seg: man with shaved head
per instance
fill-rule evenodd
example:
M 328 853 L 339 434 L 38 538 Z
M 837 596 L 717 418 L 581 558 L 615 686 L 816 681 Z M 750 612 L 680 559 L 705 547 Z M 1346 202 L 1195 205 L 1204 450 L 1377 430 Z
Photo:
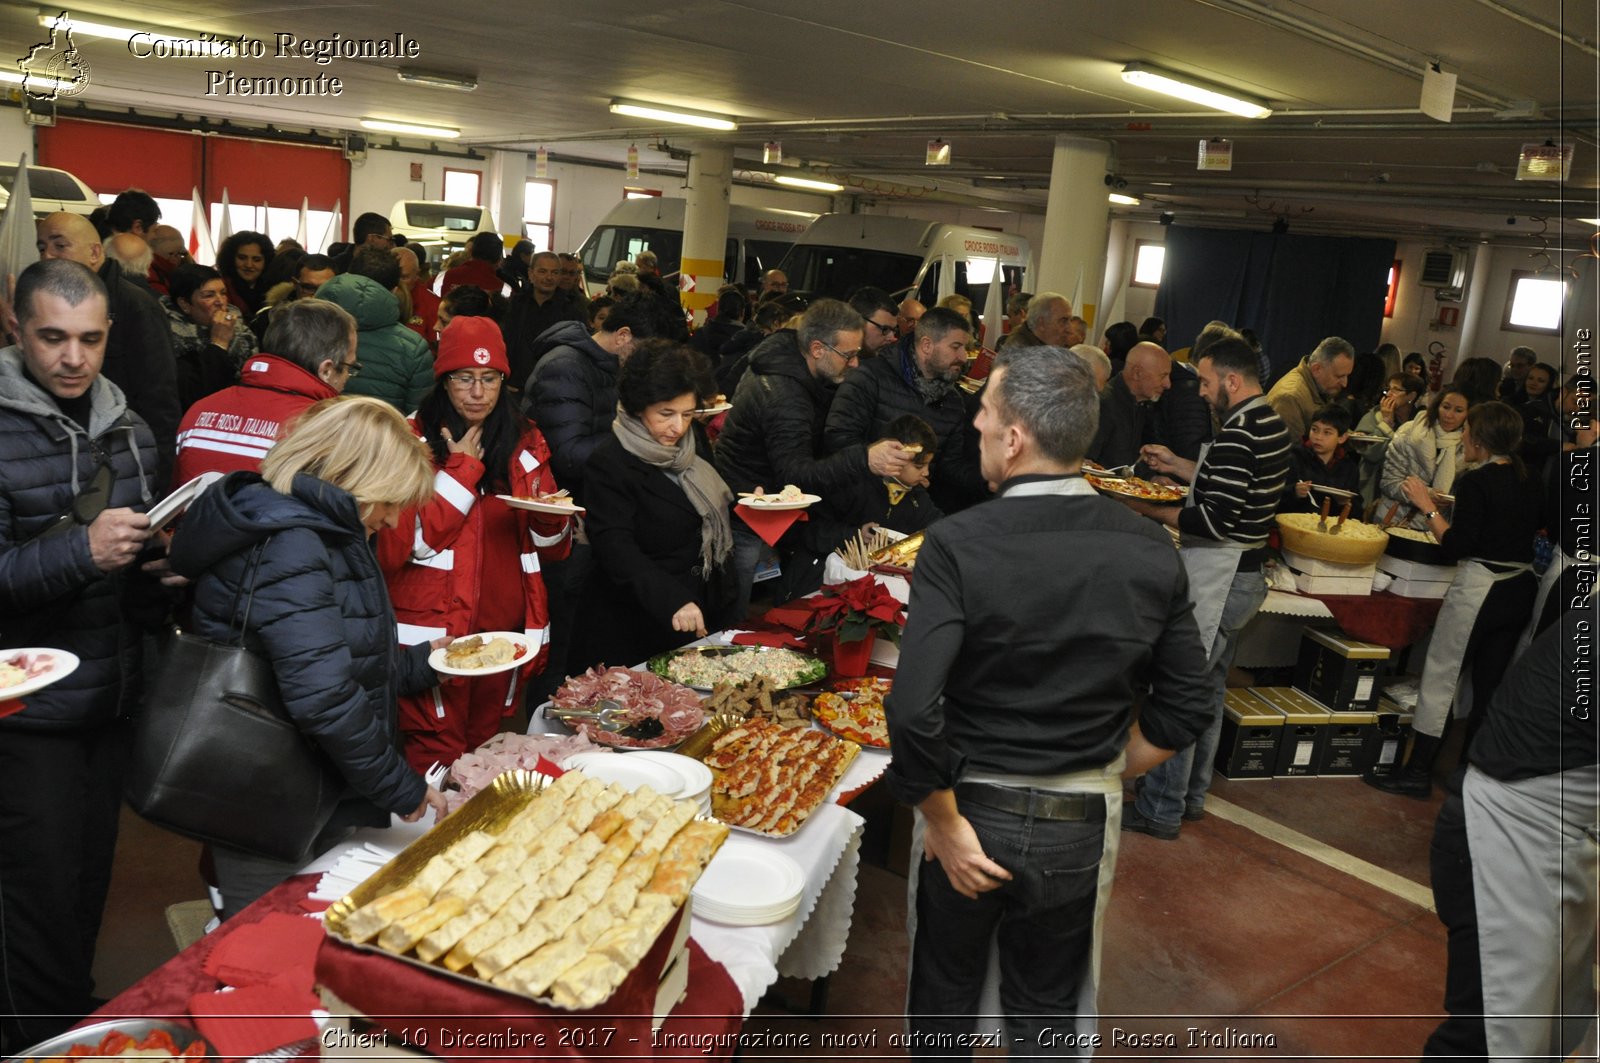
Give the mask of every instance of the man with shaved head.
M 153 259 L 153 252 L 143 237 L 130 232 L 115 233 L 103 242 L 107 256 L 121 267 L 123 277 L 154 297 L 148 277 Z
M 1171 386 L 1172 359 L 1164 349 L 1152 342 L 1140 342 L 1129 350 L 1123 372 L 1111 380 L 1100 394 L 1100 424 L 1088 453 L 1090 458 L 1103 466 L 1114 467 L 1136 462 L 1143 444 L 1164 442 L 1159 436 L 1159 421 L 1154 415 L 1154 404 Z
M 173 466 L 177 425 L 182 414 L 176 382 L 176 364 L 163 311 L 152 295 L 131 281 L 117 261 L 108 257 L 93 225 L 81 215 L 61 211 L 38 222 L 38 247 L 41 259 L 74 261 L 96 272 L 106 289 L 112 323 L 106 340 L 103 375 L 122 389 L 129 407 L 146 421 L 155 435 L 159 457 L 157 490 L 165 489 Z
M 167 295 L 168 280 L 173 270 L 191 260 L 180 231 L 171 225 L 157 224 L 144 235 L 151 249 L 153 257 L 148 277 L 152 290 Z

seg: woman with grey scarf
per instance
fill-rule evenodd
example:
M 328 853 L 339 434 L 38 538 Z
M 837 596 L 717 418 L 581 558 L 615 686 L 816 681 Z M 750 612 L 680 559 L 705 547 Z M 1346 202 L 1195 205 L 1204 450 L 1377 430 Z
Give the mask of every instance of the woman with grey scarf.
M 695 430 L 696 412 L 716 391 L 707 362 L 697 352 L 668 340 L 654 340 L 638 344 L 621 368 L 618 380 L 619 404 L 612 437 L 601 441 L 585 469 L 586 527 L 596 562 L 580 602 L 572 671 L 595 664 L 630 665 L 730 625 L 734 586 L 728 570 L 732 549 L 730 517 L 733 495 L 708 459 L 702 435 Z

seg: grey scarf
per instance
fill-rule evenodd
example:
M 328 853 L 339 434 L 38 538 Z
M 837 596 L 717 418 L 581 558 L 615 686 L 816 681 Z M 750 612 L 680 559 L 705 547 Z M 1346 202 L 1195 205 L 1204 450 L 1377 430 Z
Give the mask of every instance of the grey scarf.
M 679 476 L 679 482 L 691 504 L 702 520 L 701 558 L 704 574 L 708 575 L 728 557 L 732 549 L 732 541 L 729 508 L 733 500 L 732 493 L 711 464 L 697 456 L 693 431 L 687 431 L 674 447 L 663 446 L 653 438 L 639 419 L 625 412 L 619 405 L 612 429 L 625 451 L 651 466 Z

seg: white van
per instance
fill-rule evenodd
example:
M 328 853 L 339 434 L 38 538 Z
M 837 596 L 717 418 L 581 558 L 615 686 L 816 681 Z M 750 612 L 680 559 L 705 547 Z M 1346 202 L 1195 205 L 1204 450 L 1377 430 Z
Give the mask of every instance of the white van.
M 461 205 L 437 201 L 399 200 L 392 207 L 389 219 L 393 232 L 404 235 L 413 250 L 426 250 L 426 259 L 435 265 L 443 258 L 468 244 L 473 236 L 481 232 L 498 232 L 492 214 L 486 207 Z
M 27 169 L 29 191 L 34 217 L 41 218 L 57 212 L 68 212 L 87 216 L 102 205 L 98 197 L 84 182 L 68 171 L 29 165 Z M 18 168 L 17 163 L 0 163 L 0 210 L 8 203 Z
M 686 203 L 682 198 L 648 197 L 625 200 L 609 211 L 578 251 L 589 282 L 603 286 L 619 260 L 632 260 L 642 250 L 656 253 L 661 274 L 669 278 L 677 273 L 682 255 L 682 242 Z M 724 257 L 724 275 L 731 282 L 755 288 L 762 273 L 774 267 L 818 215 L 805 212 L 733 205 L 729 207 L 728 232 Z
M 790 291 L 844 298 L 865 284 L 882 288 L 898 300 L 912 294 L 928 307 L 954 292 L 968 297 L 981 314 L 997 263 L 1002 272 L 1007 292 L 1025 290 L 1033 268 L 1029 243 L 1021 236 L 984 229 L 893 216 L 831 213 L 819 216 L 779 265 L 788 278 Z

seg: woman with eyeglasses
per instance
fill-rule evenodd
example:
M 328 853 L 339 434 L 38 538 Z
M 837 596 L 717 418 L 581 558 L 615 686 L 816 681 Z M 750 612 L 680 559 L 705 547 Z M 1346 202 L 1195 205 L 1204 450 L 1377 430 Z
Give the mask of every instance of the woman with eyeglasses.
M 400 718 L 406 759 L 421 771 L 436 762 L 449 765 L 493 736 L 519 705 L 522 682 L 544 668 L 549 632 L 548 605 L 540 561 L 564 559 L 571 547 L 571 518 L 512 508 L 499 495 L 528 498 L 557 492 L 548 448 L 540 431 L 521 415 L 505 384 L 510 368 L 501 331 L 490 318 L 458 316 L 444 329 L 435 368 L 437 386 L 422 399 L 412 423 L 433 454 L 435 496 L 431 502 L 402 514 L 397 527 L 380 535 L 377 549 L 394 602 L 402 645 L 493 631 L 524 631 L 532 645 L 524 664 L 513 670 L 471 679 L 452 679 L 420 695 L 400 699 Z
M 694 426 L 695 412 L 716 389 L 707 363 L 699 353 L 673 341 L 656 339 L 638 343 L 618 374 L 618 410 L 610 432 L 591 453 L 585 472 L 586 528 L 596 561 L 581 595 L 570 672 L 601 663 L 627 666 L 730 625 L 736 592 L 731 572 L 732 532 L 730 517 L 733 495 L 716 470 Z

